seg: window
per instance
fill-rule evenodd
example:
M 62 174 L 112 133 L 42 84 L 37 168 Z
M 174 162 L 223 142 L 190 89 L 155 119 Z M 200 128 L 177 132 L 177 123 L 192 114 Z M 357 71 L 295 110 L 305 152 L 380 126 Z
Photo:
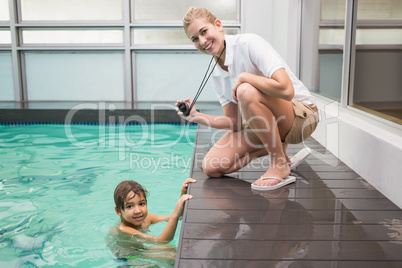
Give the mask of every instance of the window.
M 7 45 L 11 45 L 11 33 L 9 29 L 4 29 L 0 28 L 0 46 Z
M 402 68 L 402 2 L 397 0 L 379 0 L 375 1 L 365 0 L 359 0 L 357 3 L 357 24 L 355 45 L 356 45 L 354 73 L 354 82 L 349 91 L 349 105 L 380 116 L 395 122 L 402 123 L 402 76 L 400 75 Z
M 26 79 L 28 99 L 32 101 L 58 101 L 62 100 L 77 101 L 124 101 L 124 89 L 123 52 L 24 52 L 26 74 Z
M 205 7 L 216 15 L 220 20 L 227 21 L 240 21 L 239 10 L 239 2 L 235 0 L 223 0 L 219 1 L 213 0 L 198 0 L 194 1 L 184 0 L 175 0 L 171 1 L 161 0 L 133 0 L 133 16 L 134 21 L 176 21 L 181 22 L 185 14 L 190 7 Z
M 14 91 L 13 72 L 12 65 L 12 56 L 10 52 L 1 52 L 0 50 L 0 82 L 1 80 L 0 87 L 0 101 L 13 101 L 15 100 Z
M 40 44 L 44 45 L 73 44 L 118 44 L 123 44 L 123 30 L 115 29 L 107 29 L 103 30 L 95 29 L 81 29 L 66 29 L 50 30 L 40 29 L 36 30 L 30 29 L 22 29 L 22 44 L 27 44 L 34 45 Z
M 122 0 L 43 0 L 39 1 L 35 0 L 20 0 L 21 6 L 21 21 L 121 21 L 123 18 Z
M 184 0 L 56 0 L 0 0 L 0 68 L 1 90 L 8 93 L 2 95 L 0 101 L 40 102 L 45 101 L 105 101 L 126 102 L 156 100 L 153 96 L 157 96 L 171 88 L 169 77 L 176 75 L 176 70 L 180 68 L 181 79 L 193 80 L 196 74 L 202 76 L 209 57 L 198 52 L 182 30 L 182 18 L 190 6 L 203 6 L 209 9 L 222 20 L 228 33 L 238 33 L 240 29 L 240 0 L 226 0 L 222 1 L 202 0 L 192 1 Z M 148 74 L 152 77 L 160 77 L 165 83 L 159 83 L 160 87 L 150 87 L 150 83 L 141 74 L 148 71 L 149 65 L 158 67 L 155 74 Z M 184 68 L 179 64 L 186 66 L 196 61 L 202 63 L 194 69 Z M 177 97 L 170 94 L 164 96 L 164 101 L 175 102 Z M 159 67 L 174 65 L 175 70 L 171 69 L 164 74 Z M 184 94 L 183 89 L 177 89 L 186 97 L 191 94 Z M 18 68 L 13 68 L 13 64 L 17 64 Z
M 194 53 L 195 49 L 192 43 L 188 38 L 182 28 L 182 19 L 189 8 L 193 6 L 201 6 L 207 8 L 221 20 L 228 34 L 237 34 L 240 29 L 240 0 L 226 0 L 222 1 L 206 0 L 201 1 L 175 0 L 171 1 L 159 0 L 132 0 L 131 10 L 132 14 L 131 40 L 134 51 L 133 56 L 135 64 L 135 85 L 137 100 L 144 101 L 166 101 L 168 97 L 172 101 L 191 96 L 195 93 L 200 82 L 197 78 L 202 77 L 208 65 L 209 57 L 198 52 Z M 216 101 L 215 92 L 206 89 L 199 100 Z M 176 71 L 167 73 L 167 68 Z M 164 94 L 174 88 L 171 94 Z M 193 85 L 193 92 L 188 86 Z M 166 53 L 170 50 L 175 50 L 174 52 Z M 149 76 L 156 79 L 149 80 Z M 179 85 L 176 81 L 182 81 Z
M 148 27 L 146 28 L 134 28 L 132 36 L 134 45 L 187 45 L 191 44 L 191 42 L 183 30 L 182 27 L 178 28 L 154 28 Z M 230 29 L 225 29 L 227 34 L 234 34 L 238 33 L 238 29 L 234 28 L 228 28 Z
M 10 20 L 9 15 L 9 9 L 8 0 L 0 0 L 0 23 L 3 22 L 8 22 Z
M 347 3 L 352 2 L 344 0 L 323 0 L 319 1 L 303 1 L 302 28 L 301 79 L 311 90 L 329 98 L 341 101 L 342 96 L 346 96 L 343 104 L 358 108 L 399 123 L 402 123 L 402 78 L 399 73 L 402 68 L 402 2 L 398 0 L 354 0 L 351 10 L 347 10 Z M 351 54 L 349 61 L 344 63 L 345 41 L 345 16 L 347 11 L 351 14 L 357 14 L 354 26 L 348 36 L 353 42 L 350 48 Z M 350 83 L 346 88 L 342 88 L 343 66 L 350 63 Z
M 138 101 L 153 102 L 151 101 L 161 102 L 166 101 L 167 94 L 171 98 L 175 100 L 191 97 L 195 94 L 203 77 L 210 60 L 210 56 L 195 52 L 167 53 L 143 52 L 135 53 L 137 66 L 136 70 L 137 86 L 140 89 L 137 94 Z M 201 94 L 198 101 L 215 101 L 216 97 L 212 93 L 212 98 L 208 98 L 208 94 Z M 208 91 L 213 92 L 213 90 L 208 83 L 204 91 Z M 167 69 L 175 70 L 175 72 L 166 72 Z

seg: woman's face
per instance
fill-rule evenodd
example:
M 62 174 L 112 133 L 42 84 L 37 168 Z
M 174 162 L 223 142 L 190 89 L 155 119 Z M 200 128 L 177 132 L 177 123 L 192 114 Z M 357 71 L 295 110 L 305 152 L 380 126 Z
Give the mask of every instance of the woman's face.
M 188 27 L 186 31 L 187 36 L 193 43 L 196 48 L 201 52 L 205 54 L 218 56 L 224 47 L 224 37 L 222 24 L 219 20 L 215 20 L 214 24 L 211 23 L 204 18 L 199 18 L 192 21 Z

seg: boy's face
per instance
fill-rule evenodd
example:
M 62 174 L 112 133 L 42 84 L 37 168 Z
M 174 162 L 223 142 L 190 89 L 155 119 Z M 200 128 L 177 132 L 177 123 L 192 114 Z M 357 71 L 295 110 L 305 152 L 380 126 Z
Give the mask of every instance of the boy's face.
M 115 208 L 116 212 L 121 218 L 122 223 L 137 229 L 137 228 L 141 227 L 142 223 L 143 223 L 147 216 L 147 201 L 145 197 L 142 193 L 136 194 L 132 191 L 127 194 L 124 203 L 124 209 L 120 211 L 118 208 Z
M 222 32 L 223 28 L 221 22 L 217 19 L 214 24 L 212 24 L 204 18 L 199 18 L 193 20 L 188 27 L 186 31 L 187 36 L 193 43 L 196 48 L 201 52 L 205 54 L 213 55 L 218 56 L 222 50 L 224 46 L 224 36 Z

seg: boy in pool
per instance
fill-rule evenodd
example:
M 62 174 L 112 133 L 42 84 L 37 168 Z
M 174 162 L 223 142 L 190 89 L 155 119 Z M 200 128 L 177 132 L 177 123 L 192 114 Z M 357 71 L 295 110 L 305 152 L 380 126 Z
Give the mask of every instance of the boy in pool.
M 138 183 L 134 181 L 124 181 L 118 184 L 114 192 L 115 209 L 116 213 L 120 216 L 121 222 L 118 227 L 120 231 L 145 242 L 170 242 L 174 237 L 178 222 L 183 213 L 184 203 L 188 200 L 192 198 L 192 196 L 187 194 L 188 184 L 197 182 L 193 179 L 189 178 L 182 184 L 181 195 L 172 214 L 159 216 L 154 214 L 148 213 L 147 207 L 146 190 Z M 157 223 L 162 221 L 168 221 L 166 227 L 158 237 L 153 236 L 146 233 L 150 225 Z

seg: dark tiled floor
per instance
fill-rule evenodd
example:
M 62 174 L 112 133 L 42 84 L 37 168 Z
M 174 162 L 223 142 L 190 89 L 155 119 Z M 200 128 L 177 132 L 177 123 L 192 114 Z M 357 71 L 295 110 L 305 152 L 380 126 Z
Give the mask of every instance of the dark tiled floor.
M 190 192 L 194 197 L 185 208 L 176 263 L 176 267 L 302 267 L 402 267 L 402 211 L 373 187 L 311 138 L 304 144 L 313 150 L 313 154 L 293 172 L 297 177 L 296 183 L 275 191 L 265 192 L 253 192 L 250 187 L 251 183 L 260 176 L 269 165 L 268 157 L 257 159 L 241 170 L 222 178 L 207 178 L 201 170 L 200 165 L 204 155 L 215 141 L 225 132 L 200 127 L 197 137 L 191 177 L 197 179 L 197 183 L 190 186 Z M 305 145 L 289 145 L 288 154 L 293 155 Z

